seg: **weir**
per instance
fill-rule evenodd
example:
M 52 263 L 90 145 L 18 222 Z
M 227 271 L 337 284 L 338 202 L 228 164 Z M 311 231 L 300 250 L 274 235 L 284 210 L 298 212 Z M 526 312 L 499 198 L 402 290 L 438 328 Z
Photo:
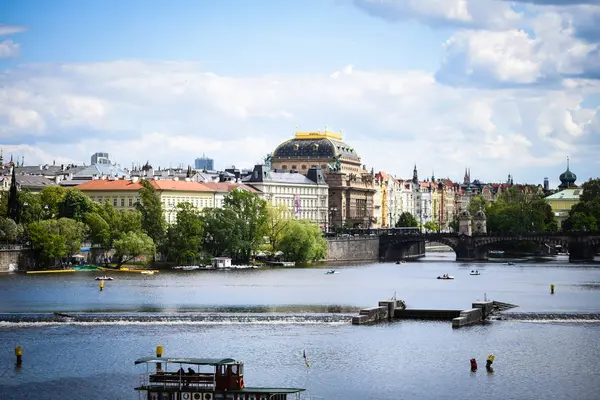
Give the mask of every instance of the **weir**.
M 407 309 L 404 300 L 393 299 L 380 301 L 376 307 L 361 309 L 358 316 L 352 316 L 352 324 L 357 325 L 372 324 L 380 322 L 406 319 L 419 320 L 433 320 L 452 321 L 452 328 L 458 328 L 469 325 L 481 323 L 491 316 L 498 312 L 504 311 L 518 306 L 512 304 L 494 301 L 479 301 L 472 303 L 471 308 L 463 310 L 433 309 Z

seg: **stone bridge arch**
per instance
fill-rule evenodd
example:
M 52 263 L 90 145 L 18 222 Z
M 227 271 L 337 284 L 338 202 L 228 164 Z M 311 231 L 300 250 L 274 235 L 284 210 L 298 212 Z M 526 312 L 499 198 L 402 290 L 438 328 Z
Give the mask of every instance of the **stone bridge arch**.
M 473 246 L 478 249 L 483 250 L 494 244 L 504 243 L 531 242 L 545 244 L 560 245 L 565 248 L 568 248 L 569 244 L 569 238 L 565 236 L 543 235 L 512 235 L 508 236 L 492 236 L 474 237 Z

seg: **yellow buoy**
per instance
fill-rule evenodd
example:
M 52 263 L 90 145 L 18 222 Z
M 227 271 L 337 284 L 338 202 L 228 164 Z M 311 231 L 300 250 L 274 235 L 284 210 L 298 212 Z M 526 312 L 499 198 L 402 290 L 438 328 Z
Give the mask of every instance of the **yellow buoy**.
M 163 352 L 164 348 L 163 346 L 157 346 L 156 349 L 156 356 L 158 357 L 162 357 Z
M 492 354 L 488 355 L 488 356 L 487 360 L 493 363 L 493 362 L 495 358 L 496 357 Z
M 554 294 L 555 286 L 556 285 L 552 284 L 550 286 L 550 293 L 553 294 Z
M 17 366 L 20 366 L 22 362 L 22 352 L 23 354 L 22 347 L 20 346 L 16 346 L 14 352 L 15 350 L 16 360 Z
M 104 286 L 104 282 L 102 279 L 99 284 L 100 291 L 102 291 Z

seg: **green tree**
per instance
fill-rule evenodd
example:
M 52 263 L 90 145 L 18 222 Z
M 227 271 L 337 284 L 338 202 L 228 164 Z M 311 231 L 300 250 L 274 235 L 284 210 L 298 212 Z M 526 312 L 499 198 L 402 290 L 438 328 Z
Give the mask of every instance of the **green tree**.
M 433 221 L 427 221 L 424 225 L 425 230 L 429 232 L 437 232 L 439 227 L 437 223 Z
M 235 257 L 239 250 L 242 246 L 241 241 L 241 237 L 237 228 L 237 217 L 233 210 L 225 208 L 217 208 L 215 209 L 205 209 L 202 217 L 204 224 L 204 250 L 209 254 L 216 257 L 223 256 Z
M 580 201 L 571 208 L 568 218 L 563 223 L 562 230 L 569 231 L 600 231 L 600 178 L 590 179 L 581 186 L 582 192 L 580 196 Z
M 250 191 L 237 189 L 232 191 L 224 197 L 223 208 L 232 211 L 235 216 L 235 232 L 238 237 L 237 241 L 239 245 L 235 253 L 232 257 L 237 261 L 244 263 L 249 262 L 252 253 L 256 251 L 263 242 L 267 218 L 267 209 L 266 202 Z
M 78 189 L 73 188 L 67 190 L 64 195 L 58 206 L 58 216 L 61 218 L 69 218 L 78 221 L 83 221 L 87 213 L 94 211 L 95 205 L 89 197 Z
M 449 225 L 448 226 L 451 231 L 455 233 L 458 233 L 460 229 L 460 224 L 459 220 L 458 215 L 455 215 L 449 223 Z
M 170 259 L 174 259 L 181 263 L 189 263 L 194 261 L 197 257 L 201 250 L 204 239 L 204 222 L 202 216 L 192 204 L 188 203 L 179 203 L 177 213 L 176 222 L 168 227 L 167 233 L 167 237 L 164 254 Z
M 280 250 L 279 247 L 280 242 L 287 228 L 292 220 L 289 213 L 289 208 L 283 204 L 273 205 L 269 203 L 266 208 L 267 216 L 265 224 L 265 235 L 269 241 L 270 252 L 275 253 Z
M 41 220 L 43 213 L 43 207 L 41 203 L 40 198 L 37 194 L 33 193 L 28 190 L 22 190 L 18 192 L 19 214 L 20 212 L 19 222 L 24 225 Z
M 61 258 L 65 257 L 69 257 L 79 251 L 82 242 L 86 234 L 87 226 L 80 222 L 66 218 L 62 218 L 58 220 L 45 220 L 34 222 L 29 225 L 29 231 L 32 247 L 40 261 L 47 262 L 55 262 Z
M 403 212 L 399 217 L 397 224 L 396 222 L 396 227 L 417 227 L 420 225 L 419 224 L 415 217 L 409 212 Z
M 164 216 L 162 204 L 159 195 L 150 181 L 146 180 L 141 180 L 140 183 L 142 187 L 140 190 L 140 203 L 136 204 L 137 209 L 141 214 L 141 222 L 142 228 L 152 239 L 155 245 L 159 245 L 164 241 L 166 229 L 166 224 Z
M 129 232 L 125 233 L 122 233 L 120 238 L 114 242 L 115 254 L 118 260 L 117 268 L 140 256 L 146 256 L 150 257 L 154 256 L 155 250 L 155 245 L 152 239 L 144 233 L 138 232 Z
M 90 212 L 92 213 L 87 213 L 84 220 L 88 227 L 89 228 L 88 239 L 92 245 L 99 246 L 105 249 L 111 249 L 111 227 L 101 215 L 97 212 Z
M 7 191 L 0 191 L 0 216 L 5 217 L 3 216 L 8 216 L 8 198 L 9 196 Z
M 489 203 L 483 196 L 479 195 L 473 198 L 470 202 L 468 206 L 468 210 L 471 216 L 474 216 L 479 210 L 486 212 Z
M 20 224 L 16 224 L 12 219 L 4 217 L 0 217 L 0 241 L 9 242 L 14 242 L 21 238 L 22 233 L 22 227 Z
M 42 190 L 39 194 L 40 200 L 43 210 L 43 215 L 42 219 L 50 219 L 58 217 L 60 213 L 60 207 L 66 195 L 68 190 L 61 186 L 56 185 L 54 186 L 48 186 L 42 189 Z
M 500 195 L 498 199 L 487 207 L 486 212 L 488 232 L 496 234 L 516 234 L 536 231 L 538 232 L 555 231 L 558 227 L 553 213 L 549 204 L 539 196 L 522 193 L 513 186 Z
M 280 242 L 280 249 L 284 254 L 285 260 L 299 262 L 310 262 L 320 260 L 325 257 L 327 249 L 327 242 L 323 237 L 322 232 L 319 226 L 307 220 L 291 220 L 287 226 L 284 234 Z

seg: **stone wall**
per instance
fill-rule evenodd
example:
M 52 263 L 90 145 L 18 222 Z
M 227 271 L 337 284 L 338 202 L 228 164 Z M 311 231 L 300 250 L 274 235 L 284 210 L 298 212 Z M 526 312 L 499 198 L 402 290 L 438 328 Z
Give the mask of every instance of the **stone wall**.
M 24 271 L 22 270 L 34 269 L 35 266 L 33 258 L 30 250 L 8 250 L 2 249 L 0 252 L 0 272 L 11 272 L 17 270 Z
M 377 261 L 379 258 L 379 236 L 373 236 L 371 237 L 341 237 L 327 238 L 328 245 L 326 261 Z

